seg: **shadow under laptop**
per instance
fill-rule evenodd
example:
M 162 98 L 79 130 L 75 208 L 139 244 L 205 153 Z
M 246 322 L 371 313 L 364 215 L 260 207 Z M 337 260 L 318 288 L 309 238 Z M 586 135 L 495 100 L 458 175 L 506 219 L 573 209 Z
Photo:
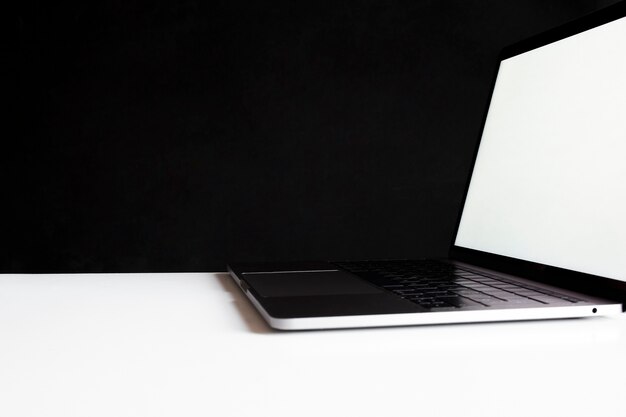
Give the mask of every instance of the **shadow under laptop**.
M 232 297 L 232 302 L 246 326 L 251 332 L 260 334 L 281 333 L 271 328 L 264 320 L 244 295 L 241 290 L 231 278 L 228 274 L 216 274 L 218 281 L 225 291 L 227 291 Z

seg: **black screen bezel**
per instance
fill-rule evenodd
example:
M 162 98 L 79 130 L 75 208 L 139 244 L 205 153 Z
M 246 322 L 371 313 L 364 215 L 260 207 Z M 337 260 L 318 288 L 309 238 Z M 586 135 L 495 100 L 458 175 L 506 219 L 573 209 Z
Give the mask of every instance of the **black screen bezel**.
M 501 62 L 506 59 L 594 28 L 626 16 L 626 0 L 581 18 L 504 48 L 501 52 L 492 79 L 491 88 L 484 114 L 477 143 L 475 148 L 469 176 L 466 182 L 465 190 L 456 223 L 449 253 L 450 258 L 500 271 L 567 288 L 597 296 L 613 299 L 622 303 L 626 312 L 626 282 L 551 266 L 513 258 L 458 246 L 455 243 L 472 176 L 494 89 Z

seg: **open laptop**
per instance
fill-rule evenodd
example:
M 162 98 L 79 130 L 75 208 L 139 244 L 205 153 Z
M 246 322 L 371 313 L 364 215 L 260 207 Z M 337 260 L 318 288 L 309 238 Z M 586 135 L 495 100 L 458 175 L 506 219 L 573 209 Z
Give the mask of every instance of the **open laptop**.
M 442 260 L 416 260 L 231 264 L 228 271 L 267 322 L 276 329 L 293 330 L 561 318 L 607 315 L 623 312 L 626 301 L 626 2 L 621 2 L 586 17 L 504 49 L 498 63 L 491 96 L 449 257 Z

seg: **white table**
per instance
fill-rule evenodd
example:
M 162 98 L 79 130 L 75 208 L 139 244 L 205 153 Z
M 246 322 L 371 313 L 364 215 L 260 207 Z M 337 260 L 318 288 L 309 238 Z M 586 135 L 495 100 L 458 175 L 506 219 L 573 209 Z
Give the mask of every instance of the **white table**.
M 225 274 L 190 274 L 4 275 L 0 275 L 0 417 L 140 416 L 444 416 L 626 416 L 626 315 L 608 318 L 328 331 L 276 332 L 269 329 Z

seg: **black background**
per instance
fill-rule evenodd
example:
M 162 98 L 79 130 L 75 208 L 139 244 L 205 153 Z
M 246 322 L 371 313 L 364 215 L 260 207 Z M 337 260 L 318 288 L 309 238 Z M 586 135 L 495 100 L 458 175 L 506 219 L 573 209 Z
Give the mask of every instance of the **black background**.
M 581 16 L 615 1 L 558 0 L 256 1 L 208 2 L 183 0 L 150 2 L 109 1 L 44 4 L 21 2 L 11 15 L 12 47 L 8 53 L 9 108 L 3 143 L 2 205 L 9 211 L 1 219 L 3 245 L 0 266 L 2 272 L 223 271 L 226 261 L 395 258 L 445 255 L 452 235 L 500 47 Z

